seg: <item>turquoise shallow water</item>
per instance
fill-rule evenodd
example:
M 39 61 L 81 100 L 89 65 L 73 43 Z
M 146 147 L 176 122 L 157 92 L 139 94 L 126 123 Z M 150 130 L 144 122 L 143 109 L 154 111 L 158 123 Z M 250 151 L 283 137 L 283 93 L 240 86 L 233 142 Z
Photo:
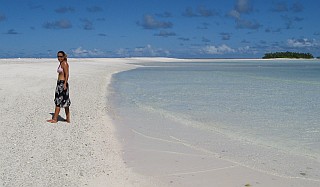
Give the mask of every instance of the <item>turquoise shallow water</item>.
M 166 63 L 148 63 L 139 68 L 114 75 L 112 86 L 116 94 L 116 105 L 120 108 L 134 108 L 148 112 L 156 113 L 186 125 L 209 132 L 218 132 L 231 139 L 274 148 L 282 152 L 312 159 L 319 163 L 320 156 L 320 61 L 240 61 L 220 62 L 216 61 L 210 62 Z

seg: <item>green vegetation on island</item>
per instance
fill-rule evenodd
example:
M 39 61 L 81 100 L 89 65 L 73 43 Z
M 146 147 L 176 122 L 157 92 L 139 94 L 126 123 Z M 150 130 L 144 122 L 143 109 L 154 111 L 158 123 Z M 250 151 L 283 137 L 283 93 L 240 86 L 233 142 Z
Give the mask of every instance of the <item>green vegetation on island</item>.
M 267 53 L 262 57 L 263 59 L 278 58 L 297 58 L 310 59 L 314 58 L 312 54 L 308 53 L 304 53 L 290 52 L 286 51 L 288 52 L 279 52 L 271 53 Z

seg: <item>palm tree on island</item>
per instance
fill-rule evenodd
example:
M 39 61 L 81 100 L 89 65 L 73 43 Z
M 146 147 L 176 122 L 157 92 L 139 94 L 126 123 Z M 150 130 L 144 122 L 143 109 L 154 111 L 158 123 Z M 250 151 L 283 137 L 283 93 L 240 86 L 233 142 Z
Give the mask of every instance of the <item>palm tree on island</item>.
M 308 53 L 302 53 L 292 52 L 286 51 L 288 52 L 279 52 L 269 53 L 265 53 L 265 55 L 261 58 L 265 59 L 276 58 L 299 58 L 308 59 L 312 59 L 314 58 L 312 54 Z

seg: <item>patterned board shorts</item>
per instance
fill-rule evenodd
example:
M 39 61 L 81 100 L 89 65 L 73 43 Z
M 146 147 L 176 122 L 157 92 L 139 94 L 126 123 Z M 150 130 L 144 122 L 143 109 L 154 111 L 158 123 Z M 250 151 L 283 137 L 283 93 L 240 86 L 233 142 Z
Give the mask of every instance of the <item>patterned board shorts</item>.
M 67 82 L 67 88 L 65 91 L 63 87 L 65 81 L 63 80 L 59 80 L 58 79 L 55 93 L 55 97 L 54 101 L 56 106 L 59 107 L 63 108 L 68 107 L 72 104 L 71 103 L 69 96 L 69 86 Z

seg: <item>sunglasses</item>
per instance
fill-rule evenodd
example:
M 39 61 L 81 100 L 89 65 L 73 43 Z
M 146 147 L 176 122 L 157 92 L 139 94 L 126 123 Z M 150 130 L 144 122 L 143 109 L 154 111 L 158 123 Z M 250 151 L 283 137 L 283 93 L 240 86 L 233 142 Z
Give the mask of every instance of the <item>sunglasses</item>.
M 57 58 L 63 58 L 65 56 L 57 56 Z

